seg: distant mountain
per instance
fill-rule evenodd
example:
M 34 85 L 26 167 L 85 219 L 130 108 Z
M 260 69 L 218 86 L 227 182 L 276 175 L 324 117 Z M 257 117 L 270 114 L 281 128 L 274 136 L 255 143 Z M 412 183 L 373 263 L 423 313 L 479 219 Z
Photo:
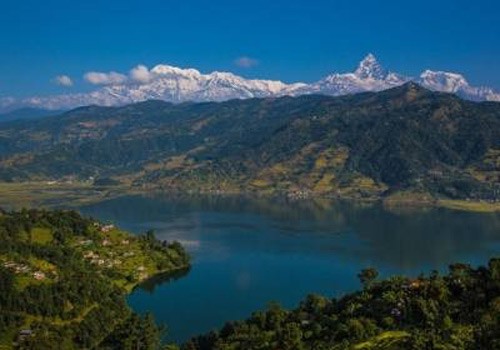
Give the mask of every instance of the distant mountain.
M 457 94 L 459 96 L 465 99 L 475 101 L 500 101 L 500 94 L 495 92 L 493 89 L 486 87 L 472 87 L 462 75 L 440 71 L 433 71 L 427 70 L 421 74 L 421 75 L 417 82 L 423 86 L 431 90 Z
M 235 100 L 219 103 L 190 103 L 174 104 L 156 100 L 119 107 L 83 107 L 55 117 L 41 119 L 26 123 L 0 123 L 0 179 L 4 181 L 19 181 L 39 179 L 56 180 L 66 177 L 79 178 L 97 177 L 113 179 L 134 187 L 185 191 L 274 192 L 324 195 L 329 196 L 379 198 L 403 191 L 416 192 L 428 197 L 500 200 L 500 104 L 487 102 L 477 103 L 463 100 L 452 94 L 432 92 L 410 81 L 402 86 L 375 93 L 371 92 L 339 97 L 312 95 L 289 97 Z
M 294 95 L 296 90 L 306 85 L 301 83 L 293 84 L 286 84 L 280 81 L 260 80 L 253 80 L 242 78 L 231 73 L 215 72 L 208 74 L 203 74 L 194 69 L 182 69 L 166 65 L 158 65 L 149 72 L 153 78 L 147 83 L 129 83 L 106 86 L 92 92 L 41 97 L 36 97 L 17 100 L 8 98 L 0 99 L 0 109 L 15 105 L 41 107 L 51 109 L 72 108 L 89 105 L 110 106 L 117 106 L 149 100 L 160 100 L 177 103 L 191 101 L 195 102 L 210 101 L 227 101 L 225 100 L 290 95 Z
M 50 110 L 31 108 L 20 108 L 22 109 L 17 109 L 6 113 L 0 114 L 0 123 L 18 120 L 27 120 L 36 119 L 59 114 L 63 112 L 58 110 Z
M 332 74 L 314 83 L 299 83 L 289 84 L 279 81 L 246 79 L 231 73 L 219 72 L 204 74 L 194 69 L 183 69 L 167 65 L 158 65 L 148 72 L 148 78 L 141 82 L 132 81 L 103 87 L 92 92 L 20 99 L 8 98 L 0 98 L 0 109 L 19 107 L 31 107 L 49 109 L 68 109 L 87 105 L 118 106 L 153 99 L 157 99 L 176 103 L 190 101 L 194 102 L 223 101 L 234 99 L 289 96 L 297 96 L 307 94 L 322 94 L 336 96 L 369 91 L 379 91 L 402 85 L 409 81 L 414 81 L 431 90 L 454 93 L 463 98 L 475 101 L 500 101 L 500 94 L 488 87 L 471 87 L 464 77 L 455 73 L 425 70 L 418 78 L 407 77 L 387 70 L 379 63 L 374 55 L 369 54 L 353 73 Z
M 299 89 L 299 93 L 308 94 L 312 93 L 338 96 L 362 92 L 373 91 L 382 91 L 393 87 L 402 85 L 411 80 L 410 79 L 388 71 L 383 68 L 373 54 L 369 54 L 359 65 L 354 73 L 334 74 L 330 75 L 319 81 Z

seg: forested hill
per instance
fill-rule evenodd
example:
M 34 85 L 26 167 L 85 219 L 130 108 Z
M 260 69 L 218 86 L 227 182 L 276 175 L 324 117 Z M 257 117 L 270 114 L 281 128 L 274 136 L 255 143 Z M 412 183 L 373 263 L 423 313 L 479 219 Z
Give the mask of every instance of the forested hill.
M 267 311 L 255 312 L 248 320 L 228 323 L 220 330 L 192 339 L 183 346 L 183 350 L 348 350 L 428 350 L 432 349 L 449 350 L 491 350 L 500 348 L 500 260 L 492 259 L 488 266 L 475 269 L 465 264 L 452 265 L 448 274 L 444 276 L 434 273 L 427 277 L 422 276 L 415 279 L 397 277 L 377 282 L 377 272 L 373 269 L 365 269 L 358 275 L 364 286 L 363 290 L 338 299 L 331 299 L 316 295 L 308 296 L 297 309 L 289 311 L 273 304 Z
M 181 245 L 175 242 L 161 242 L 155 239 L 152 232 L 138 236 L 133 236 L 114 227 L 85 218 L 72 211 L 23 210 L 18 212 L 0 212 L 0 349 L 35 349 L 39 350 L 68 349 L 156 349 L 160 341 L 160 330 L 150 316 L 142 317 L 133 314 L 126 304 L 125 297 L 132 287 L 154 275 L 189 267 L 189 258 Z
M 196 191 L 217 191 L 234 192 L 249 191 L 312 194 L 346 197 L 378 197 L 410 192 L 432 197 L 500 200 L 500 103 L 476 103 L 462 100 L 453 95 L 429 91 L 411 82 L 403 86 L 377 93 L 366 93 L 342 97 L 310 96 L 239 100 L 217 103 L 187 103 L 175 105 L 159 101 L 150 101 L 117 108 L 92 106 L 77 109 L 56 117 L 50 117 L 35 121 L 0 124 L 0 180 L 5 181 L 48 180 L 102 178 L 112 178 L 128 186 Z

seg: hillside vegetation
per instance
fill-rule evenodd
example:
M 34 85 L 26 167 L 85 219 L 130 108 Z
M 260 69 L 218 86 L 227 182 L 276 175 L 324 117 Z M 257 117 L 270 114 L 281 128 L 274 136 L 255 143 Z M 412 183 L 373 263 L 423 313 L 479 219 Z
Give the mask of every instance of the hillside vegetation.
M 297 309 L 289 311 L 273 304 L 266 311 L 256 312 L 247 320 L 227 323 L 222 329 L 193 339 L 183 346 L 183 350 L 275 350 L 423 350 L 432 349 L 451 350 L 500 349 L 500 260 L 492 259 L 487 267 L 472 268 L 464 264 L 451 265 L 448 274 L 444 276 L 434 273 L 427 277 L 422 276 L 415 279 L 396 277 L 381 281 L 376 281 L 377 273 L 374 269 L 365 269 L 358 275 L 365 289 L 338 299 L 331 299 L 316 295 L 308 296 Z
M 202 192 L 240 192 L 285 193 L 297 196 L 317 195 L 356 198 L 398 198 L 484 200 L 495 202 L 500 200 L 500 104 L 463 101 L 454 95 L 431 92 L 413 83 L 378 93 L 366 93 L 342 97 L 310 96 L 239 100 L 217 103 L 187 103 L 175 105 L 159 101 L 150 101 L 122 107 L 82 107 L 59 116 L 33 121 L 0 124 L 0 179 L 5 182 L 86 180 L 119 183 L 131 188 Z
M 137 236 L 133 236 L 114 227 L 87 219 L 72 211 L 23 210 L 18 212 L 2 212 L 0 218 L 0 349 L 156 349 L 160 340 L 160 330 L 150 316 L 142 317 L 133 314 L 126 304 L 125 295 L 137 284 L 157 274 L 170 272 L 189 267 L 189 259 L 180 244 L 156 241 L 152 232 Z

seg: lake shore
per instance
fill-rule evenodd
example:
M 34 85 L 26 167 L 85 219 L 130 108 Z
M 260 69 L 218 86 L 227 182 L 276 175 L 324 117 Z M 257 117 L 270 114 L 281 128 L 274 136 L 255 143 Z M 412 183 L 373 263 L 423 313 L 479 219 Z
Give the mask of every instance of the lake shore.
M 190 196 L 202 195 L 219 196 L 240 196 L 261 198 L 283 197 L 292 200 L 323 199 L 335 201 L 339 200 L 363 203 L 380 203 L 389 208 L 437 207 L 470 212 L 495 213 L 500 213 L 500 202 L 490 202 L 482 200 L 449 199 L 443 198 L 435 198 L 429 195 L 412 193 L 399 193 L 384 197 L 363 197 L 323 195 L 312 193 L 301 193 L 245 191 L 196 191 L 169 190 L 152 188 L 144 189 L 124 185 L 114 186 L 97 186 L 84 182 L 49 184 L 45 182 L 24 182 L 20 183 L 0 183 L 0 207 L 8 209 L 17 209 L 29 206 L 59 207 L 63 205 L 67 207 L 78 207 L 124 196 L 137 195 L 156 195 L 160 194 Z

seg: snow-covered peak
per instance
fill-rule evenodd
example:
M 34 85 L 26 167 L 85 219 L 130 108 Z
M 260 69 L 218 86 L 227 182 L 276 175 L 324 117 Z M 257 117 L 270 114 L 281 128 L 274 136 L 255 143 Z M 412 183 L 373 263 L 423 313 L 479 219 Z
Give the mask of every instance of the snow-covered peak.
M 352 73 L 344 73 L 342 74 L 334 73 L 315 83 L 310 85 L 310 89 L 316 93 L 322 93 L 332 95 L 342 95 L 368 91 L 380 91 L 406 83 L 410 79 L 398 74 L 390 72 L 384 69 L 373 54 L 368 54 L 359 64 L 357 69 Z
M 477 87 L 471 86 L 463 75 L 455 73 L 440 71 L 436 71 L 426 70 L 421 74 L 420 78 L 417 82 L 423 86 L 431 90 L 457 94 L 459 96 L 465 99 L 475 101 L 500 101 L 500 93 L 495 92 L 492 88 L 481 86 Z
M 441 71 L 437 71 L 425 70 L 420 76 L 420 83 L 425 87 L 429 88 L 433 90 L 451 93 L 455 93 L 461 89 L 469 87 L 467 80 L 460 74 Z
M 247 79 L 229 72 L 221 72 L 203 73 L 193 68 L 181 68 L 165 64 L 160 64 L 149 70 L 144 66 L 138 66 L 125 82 L 104 86 L 88 93 L 79 93 L 41 97 L 36 96 L 22 99 L 4 97 L 0 98 L 0 112 L 23 107 L 33 107 L 49 109 L 67 109 L 91 104 L 109 106 L 122 105 L 152 99 L 159 99 L 171 102 L 198 101 L 220 101 L 258 97 L 277 97 L 286 95 L 321 94 L 336 96 L 368 91 L 381 91 L 413 81 L 428 89 L 456 94 L 465 99 L 477 101 L 500 101 L 500 94 L 487 87 L 472 87 L 461 74 L 427 70 L 415 79 L 386 70 L 373 54 L 369 54 L 360 62 L 358 67 L 354 72 L 344 73 L 333 73 L 318 81 L 309 84 L 301 83 L 288 84 L 281 81 L 256 79 Z
M 381 80 L 385 79 L 389 72 L 385 70 L 374 55 L 370 53 L 360 62 L 358 67 L 354 73 L 358 78 L 362 79 L 366 79 Z

